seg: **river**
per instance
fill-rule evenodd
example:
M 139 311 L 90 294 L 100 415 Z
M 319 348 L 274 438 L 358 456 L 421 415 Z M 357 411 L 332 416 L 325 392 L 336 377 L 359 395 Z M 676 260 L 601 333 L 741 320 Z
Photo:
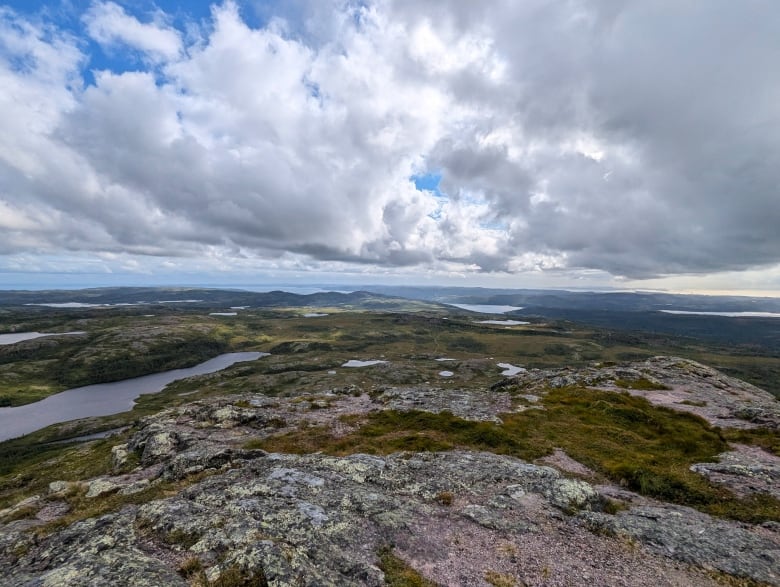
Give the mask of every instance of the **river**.
M 75 388 L 61 392 L 34 403 L 16 407 L 0 408 L 0 442 L 36 431 L 50 425 L 81 418 L 110 415 L 130 410 L 140 395 L 160 392 L 171 382 L 192 376 L 212 373 L 226 368 L 238 362 L 255 360 L 269 354 L 258 352 L 244 352 L 223 354 L 190 368 L 172 370 L 115 382 L 98 384 Z

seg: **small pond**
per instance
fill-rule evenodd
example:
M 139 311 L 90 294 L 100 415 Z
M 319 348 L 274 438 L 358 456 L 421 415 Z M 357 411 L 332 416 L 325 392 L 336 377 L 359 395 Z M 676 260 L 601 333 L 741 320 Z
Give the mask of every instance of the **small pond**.
M 507 363 L 499 363 L 496 365 L 500 368 L 504 369 L 501 374 L 505 376 L 513 376 L 526 371 L 526 369 L 522 367 L 515 366 L 511 364 Z
M 361 367 L 373 366 L 374 365 L 386 363 L 388 361 L 380 360 L 369 360 L 365 361 L 357 360 L 349 360 L 342 365 L 342 367 L 356 368 Z

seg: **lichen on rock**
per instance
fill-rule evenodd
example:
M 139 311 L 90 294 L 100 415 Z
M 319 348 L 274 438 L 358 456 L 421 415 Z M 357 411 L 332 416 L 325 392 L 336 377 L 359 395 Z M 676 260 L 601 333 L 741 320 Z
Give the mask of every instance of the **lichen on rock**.
M 689 362 L 655 359 L 628 367 L 529 371 L 490 391 L 386 386 L 370 396 L 350 393 L 301 398 L 269 398 L 255 393 L 195 401 L 142 418 L 110 452 L 104 474 L 80 481 L 55 481 L 39 493 L 0 512 L 0 560 L 6 585 L 189 585 L 192 581 L 181 568 L 197 568 L 209 582 L 234 576 L 262 578 L 268 585 L 385 585 L 379 554 L 389 551 L 427 578 L 444 584 L 485 585 L 485 577 L 512 577 L 520 584 L 568 584 L 584 581 L 607 585 L 660 585 L 713 585 L 712 570 L 767 584 L 780 584 L 780 534 L 775 524 L 753 525 L 715 518 L 690 508 L 643 499 L 626 499 L 620 508 L 606 508 L 609 499 L 629 493 L 623 489 L 594 486 L 597 475 L 558 450 L 546 462 L 563 470 L 506 455 L 462 449 L 442 452 L 397 452 L 385 455 L 283 454 L 254 449 L 246 440 L 266 437 L 299 426 L 333 430 L 360 426 L 361 419 L 381 410 L 449 412 L 470 422 L 510 420 L 517 396 L 541 405 L 551 386 L 577 384 L 620 393 L 615 378 L 646 378 L 671 390 L 628 390 L 632 393 L 664 393 L 685 387 L 715 396 L 730 380 Z M 692 469 L 718 483 L 721 477 L 742 477 L 769 492 L 777 483 L 775 456 L 736 448 L 715 463 L 697 463 Z M 770 417 L 773 407 L 749 387 L 740 388 L 736 397 L 707 403 L 730 417 L 753 396 Z M 87 502 L 88 519 L 78 519 L 65 500 L 81 508 Z M 72 522 L 45 526 L 68 513 Z

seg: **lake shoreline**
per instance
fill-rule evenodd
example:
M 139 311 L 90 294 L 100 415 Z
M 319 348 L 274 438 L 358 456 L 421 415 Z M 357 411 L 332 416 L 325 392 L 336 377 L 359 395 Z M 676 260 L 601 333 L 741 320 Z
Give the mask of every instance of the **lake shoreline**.
M 0 408 L 0 442 L 26 435 L 51 425 L 88 417 L 108 416 L 132 409 L 140 395 L 159 393 L 169 384 L 184 378 L 212 373 L 225 369 L 237 363 L 256 360 L 270 354 L 259 352 L 239 352 L 222 354 L 192 367 L 167 371 L 108 383 L 95 384 L 66 390 L 50 396 L 40 401 L 20 406 Z

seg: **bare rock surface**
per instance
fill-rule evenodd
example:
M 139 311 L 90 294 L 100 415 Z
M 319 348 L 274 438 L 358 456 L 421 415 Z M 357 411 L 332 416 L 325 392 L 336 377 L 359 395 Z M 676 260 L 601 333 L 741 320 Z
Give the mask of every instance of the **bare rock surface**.
M 490 421 L 501 423 L 500 414 L 514 411 L 511 394 L 503 392 L 479 391 L 468 390 L 431 388 L 408 388 L 393 387 L 384 390 L 380 401 L 384 404 L 386 408 L 401 411 L 417 410 L 438 413 L 446 410 L 463 419 L 477 421 Z
M 719 462 L 715 463 L 696 463 L 690 469 L 703 475 L 713 482 L 724 485 L 736 494 L 742 496 L 746 496 L 758 493 L 766 493 L 780 500 L 780 458 L 760 448 L 743 445 L 734 445 L 734 450 L 718 455 Z
M 537 463 L 552 466 L 564 472 L 587 478 L 592 478 L 596 475 L 594 471 L 568 456 L 563 450 L 557 448 L 549 455 L 537 460 Z
M 667 504 L 654 507 L 635 507 L 611 516 L 596 512 L 586 512 L 579 516 L 594 529 L 611 532 L 638 540 L 655 551 L 685 562 L 694 562 L 700 566 L 716 568 L 727 573 L 739 576 L 747 576 L 754 580 L 776 585 L 780 582 L 780 537 L 776 534 L 769 539 L 757 530 L 716 519 L 691 509 Z
M 714 424 L 722 427 L 747 428 L 758 426 L 770 427 L 776 429 L 780 428 L 780 403 L 769 393 L 753 385 L 722 373 L 711 367 L 689 360 L 672 357 L 655 357 L 637 365 L 638 369 L 647 376 L 655 378 L 669 388 L 668 393 L 659 392 L 630 390 L 633 394 L 642 395 L 653 403 L 698 414 Z M 704 402 L 703 406 L 685 405 L 686 400 L 692 404 Z
M 213 579 L 232 568 L 266 578 L 269 585 L 384 585 L 376 553 L 389 545 L 431 579 L 454 585 L 485 585 L 491 573 L 505 574 L 530 584 L 563 585 L 589 580 L 601 585 L 715 585 L 706 572 L 691 566 L 702 564 L 771 583 L 780 554 L 772 540 L 683 508 L 656 511 L 638 510 L 613 516 L 598 512 L 601 500 L 595 489 L 585 482 L 566 479 L 553 469 L 490 453 L 457 451 L 442 453 L 407 453 L 378 457 L 359 454 L 341 458 L 318 455 L 297 456 L 260 453 L 187 488 L 173 497 L 125 507 L 119 512 L 75 523 L 31 545 L 20 534 L 6 533 L 0 547 L 7 585 L 75 586 L 100 584 L 187 585 L 177 570 L 183 562 L 196 556 Z M 625 533 L 650 546 L 633 547 L 622 538 L 589 532 L 595 526 Z M 445 491 L 455 496 L 447 506 L 438 497 Z
M 190 585 L 185 569 L 197 566 L 209 582 L 236 571 L 271 585 L 384 585 L 379 553 L 388 548 L 424 576 L 441 585 L 527 585 L 718 585 L 724 573 L 761 584 L 780 585 L 780 529 L 777 524 L 751 525 L 715 518 L 692 509 L 651 500 L 614 486 L 593 484 L 598 476 L 559 450 L 535 465 L 513 457 L 473 451 L 346 456 L 273 454 L 247 448 L 246 441 L 311 425 L 326 426 L 336 433 L 347 433 L 355 420 L 341 417 L 386 409 L 448 411 L 467 419 L 494 421 L 511 409 L 518 394 L 542 398 L 550 387 L 576 384 L 617 391 L 616 381 L 644 379 L 670 390 L 630 390 L 644 393 L 678 391 L 713 406 L 737 425 L 772 425 L 777 402 L 760 390 L 714 372 L 685 360 L 660 358 L 627 366 L 569 370 L 528 371 L 488 392 L 392 386 L 370 396 L 356 389 L 289 398 L 274 398 L 256 394 L 199 400 L 143 418 L 111 452 L 111 473 L 78 482 L 53 482 L 45 494 L 32 496 L 0 512 L 0 567 L 4 570 L 3 585 L 37 587 L 111 585 Z M 694 465 L 696 471 L 735 490 L 777 493 L 779 459 L 754 447 L 735 446 L 717 462 Z M 108 513 L 56 526 L 45 526 L 70 514 L 66 497 L 76 490 L 88 504 L 115 503 Z M 746 406 L 762 411 L 755 423 L 737 416 Z M 607 498 L 620 501 L 625 508 L 612 514 Z M 176 491 L 153 493 L 157 487 L 177 487 Z
M 624 365 L 608 365 L 583 368 L 534 369 L 524 372 L 498 383 L 494 388 L 498 389 L 514 387 L 542 395 L 549 389 L 576 385 L 612 391 L 626 392 L 643 397 L 654 404 L 698 415 L 714 425 L 733 428 L 747 428 L 764 427 L 780 429 L 780 403 L 769 393 L 757 387 L 691 360 L 674 357 L 654 357 L 647 360 Z M 631 387 L 631 382 L 641 382 L 646 385 Z

